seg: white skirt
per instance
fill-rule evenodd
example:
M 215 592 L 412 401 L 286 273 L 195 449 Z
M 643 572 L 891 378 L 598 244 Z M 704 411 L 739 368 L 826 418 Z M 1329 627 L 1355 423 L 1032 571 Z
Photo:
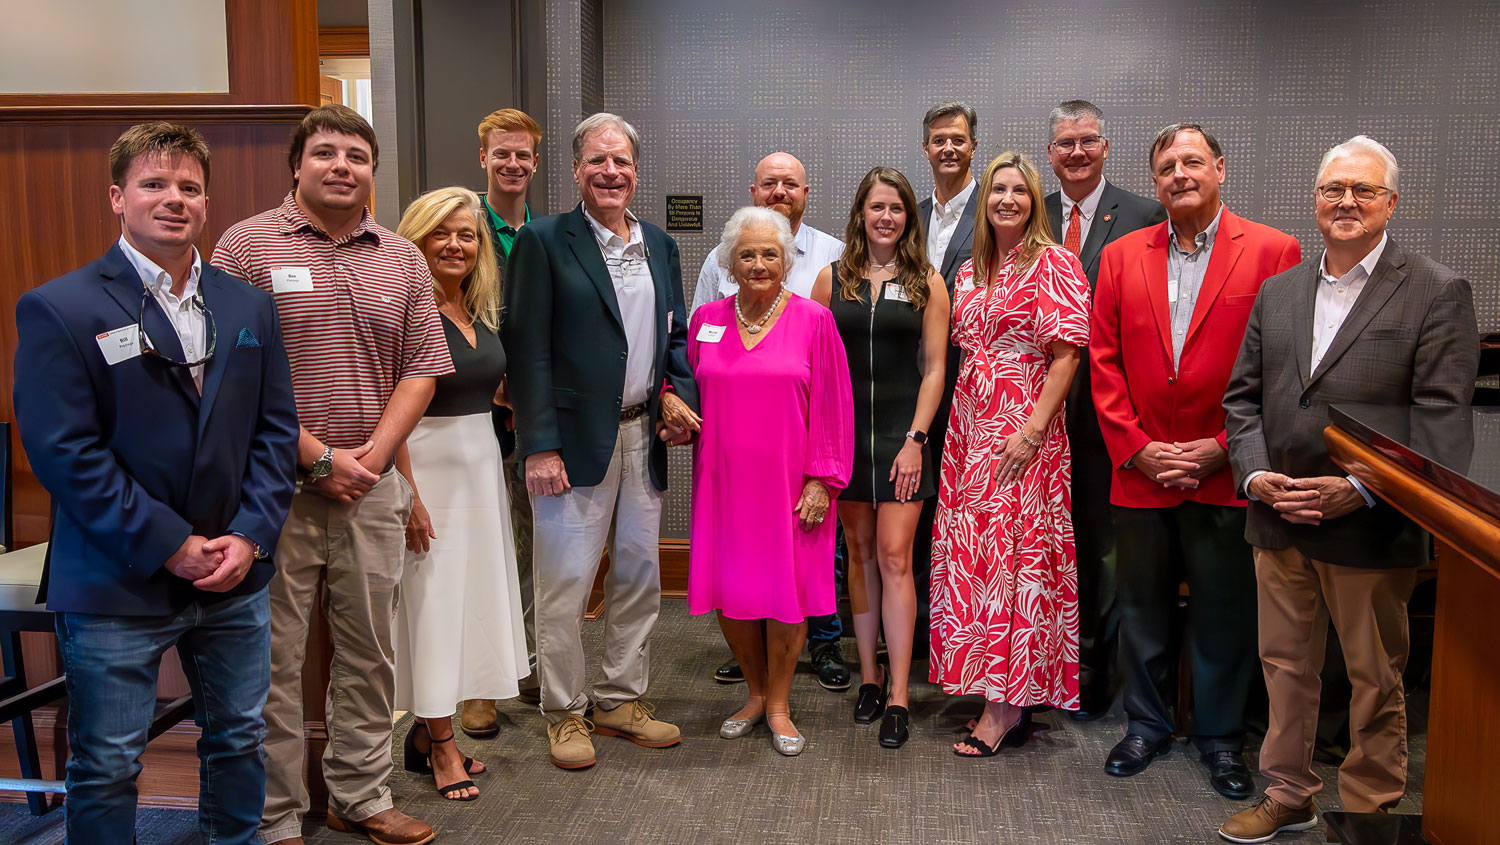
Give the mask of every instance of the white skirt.
M 426 554 L 406 553 L 397 612 L 396 657 L 397 680 L 396 707 L 428 719 L 454 715 L 461 700 L 514 698 L 518 693 L 518 680 L 529 674 L 507 492 L 499 449 L 488 412 L 456 417 L 422 417 L 407 441 L 415 484 L 437 534 Z

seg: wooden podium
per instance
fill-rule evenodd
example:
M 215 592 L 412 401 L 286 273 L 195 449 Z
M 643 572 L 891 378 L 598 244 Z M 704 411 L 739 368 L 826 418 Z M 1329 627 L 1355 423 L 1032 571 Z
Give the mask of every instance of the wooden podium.
M 1500 793 L 1500 408 L 1451 409 L 1335 407 L 1324 438 L 1332 459 L 1367 487 L 1433 534 L 1437 542 L 1439 571 L 1422 834 L 1435 845 L 1500 845 L 1500 826 L 1495 825 L 1492 804 Z

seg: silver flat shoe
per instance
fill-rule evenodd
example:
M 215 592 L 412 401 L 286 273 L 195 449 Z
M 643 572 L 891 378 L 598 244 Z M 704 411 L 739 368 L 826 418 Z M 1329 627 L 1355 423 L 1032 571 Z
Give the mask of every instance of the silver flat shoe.
M 720 738 L 731 739 L 740 738 L 750 733 L 756 725 L 765 719 L 763 715 L 750 719 L 726 719 L 721 725 L 719 732 Z
M 796 737 L 790 737 L 779 734 L 772 729 L 770 736 L 771 744 L 776 751 L 785 756 L 799 756 L 806 744 L 806 738 L 803 734 Z

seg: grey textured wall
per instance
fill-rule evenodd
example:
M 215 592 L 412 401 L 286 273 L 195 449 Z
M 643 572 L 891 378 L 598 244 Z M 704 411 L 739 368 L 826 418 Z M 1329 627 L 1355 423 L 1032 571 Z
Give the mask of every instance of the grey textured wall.
M 872 164 L 893 164 L 909 176 L 921 197 L 931 193 L 930 173 L 919 148 L 920 115 L 939 99 L 964 98 L 980 111 L 978 167 L 1006 148 L 1032 155 L 1055 190 L 1045 159 L 1046 114 L 1059 100 L 1081 96 L 1103 107 L 1112 148 L 1105 175 L 1127 189 L 1150 194 L 1145 147 L 1158 127 L 1176 120 L 1200 121 L 1220 138 L 1227 155 L 1226 201 L 1237 213 L 1293 233 L 1313 255 L 1320 248 L 1312 215 L 1312 187 L 1318 158 L 1327 147 L 1361 131 L 1390 146 L 1402 166 L 1401 197 L 1391 232 L 1406 245 L 1462 270 L 1473 280 L 1482 329 L 1500 329 L 1500 243 L 1493 220 L 1500 161 L 1492 152 L 1500 103 L 1500 5 L 1480 0 L 1402 0 L 1398 2 L 1043 2 L 1039 0 L 986 4 L 948 0 L 802 0 L 612 0 L 604 5 L 604 108 L 622 114 L 642 131 L 644 146 L 636 213 L 659 222 L 664 216 L 664 194 L 704 194 L 706 232 L 677 234 L 689 289 L 727 214 L 746 201 L 752 164 L 771 150 L 789 150 L 807 164 L 812 190 L 807 221 L 826 231 L 841 233 L 856 182 Z M 688 459 L 676 454 L 663 536 L 686 536 Z M 571 184 L 553 180 L 555 208 L 567 208 Z M 578 32 L 577 5 L 559 21 Z M 576 64 L 558 70 L 559 78 L 577 80 Z M 554 121 L 553 140 L 569 130 Z

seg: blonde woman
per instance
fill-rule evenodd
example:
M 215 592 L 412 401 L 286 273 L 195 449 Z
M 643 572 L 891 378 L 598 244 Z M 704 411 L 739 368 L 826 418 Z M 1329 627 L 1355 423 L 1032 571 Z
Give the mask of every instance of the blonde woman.
M 500 292 L 497 264 L 478 195 L 456 186 L 424 194 L 409 206 L 396 232 L 416 244 L 428 262 L 434 282 L 433 290 L 455 372 L 440 379 L 426 412 L 396 457 L 397 468 L 412 485 L 416 500 L 407 529 L 408 556 L 402 577 L 397 639 L 397 708 L 411 710 L 418 719 L 405 740 L 405 767 L 410 771 L 432 771 L 440 793 L 449 800 L 473 800 L 479 793 L 469 776 L 483 771 L 483 765 L 461 754 L 454 743 L 453 715 L 462 699 L 512 699 L 528 669 L 508 500 L 498 444 L 491 423 L 491 406 L 501 401 L 506 358 L 499 336 Z
M 1070 512 L 1069 453 L 1061 410 L 1088 336 L 1088 285 L 1078 258 L 1052 241 L 1037 172 L 1028 158 L 1007 151 L 990 163 L 981 182 L 972 259 L 956 274 L 951 337 L 962 352 L 941 470 L 932 557 L 931 680 L 951 694 L 982 694 L 987 702 L 970 735 L 953 747 L 959 756 L 991 757 L 1001 745 L 1019 746 L 1026 740 L 1025 707 L 1039 705 L 1078 709 L 1078 630 L 1076 560 Z

